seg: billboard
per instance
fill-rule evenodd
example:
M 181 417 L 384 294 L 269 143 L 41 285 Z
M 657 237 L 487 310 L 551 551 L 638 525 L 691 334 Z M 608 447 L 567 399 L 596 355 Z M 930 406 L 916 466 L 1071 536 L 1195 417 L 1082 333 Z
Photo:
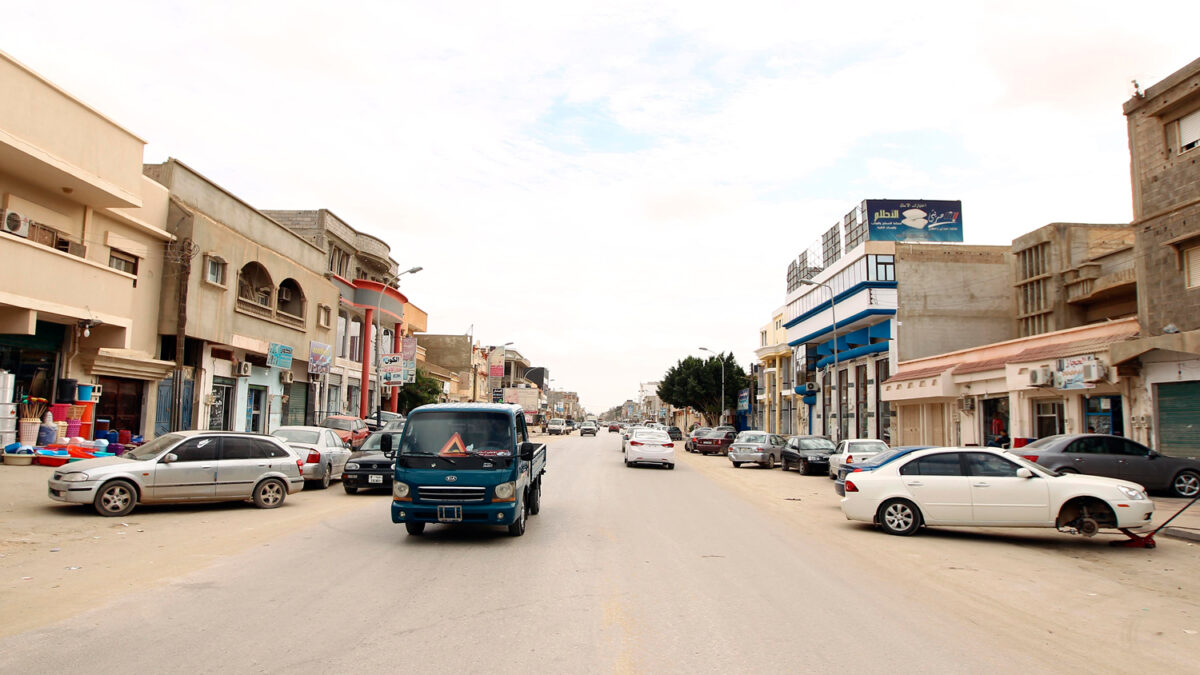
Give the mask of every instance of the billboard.
M 333 356 L 333 349 L 331 345 L 310 341 L 308 367 L 309 374 L 319 374 L 328 373 L 330 368 Z
M 739 390 L 737 410 L 741 411 L 750 411 L 750 388 Z
M 917 200 L 864 200 L 868 231 L 868 241 L 896 241 L 963 242 L 961 201 Z
M 292 366 L 293 354 L 293 350 L 290 346 L 277 343 L 269 343 L 267 358 L 266 363 L 268 367 L 279 367 L 283 369 L 290 369 Z

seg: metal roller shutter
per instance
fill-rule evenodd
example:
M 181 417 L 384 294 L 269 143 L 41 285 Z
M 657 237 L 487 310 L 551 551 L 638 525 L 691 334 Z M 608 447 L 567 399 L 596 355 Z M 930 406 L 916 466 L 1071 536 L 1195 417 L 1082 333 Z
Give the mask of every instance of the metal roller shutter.
M 297 381 L 289 385 L 289 398 L 287 408 L 287 419 L 285 424 L 290 425 L 307 425 L 306 416 L 308 397 L 309 383 Z
M 1155 390 L 1157 404 L 1158 434 L 1158 451 L 1167 456 L 1196 456 L 1200 451 L 1200 381 L 1157 384 Z

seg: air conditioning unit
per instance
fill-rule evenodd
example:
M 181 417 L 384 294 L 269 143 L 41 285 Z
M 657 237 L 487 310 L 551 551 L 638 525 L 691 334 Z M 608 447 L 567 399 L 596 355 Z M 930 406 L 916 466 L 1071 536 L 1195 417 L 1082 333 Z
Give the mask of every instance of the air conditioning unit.
M 30 220 L 16 211 L 9 210 L 4 212 L 3 225 L 3 231 L 18 236 L 27 238 L 29 236 L 30 224 Z
M 1090 363 L 1084 365 L 1082 369 L 1083 380 L 1086 382 L 1095 382 L 1104 381 L 1106 374 L 1106 366 L 1102 363 Z
M 252 365 L 250 362 L 242 361 L 236 364 L 236 375 L 239 377 L 248 377 L 252 375 Z
M 970 413 L 975 410 L 975 399 L 971 397 L 966 397 L 958 399 L 958 406 L 960 411 Z
M 279 301 L 288 302 L 291 300 L 291 289 L 287 287 L 280 287 L 278 293 Z
M 1048 387 L 1053 385 L 1053 374 L 1049 367 L 1031 368 L 1029 372 L 1029 385 L 1037 387 Z
M 805 382 L 805 391 L 808 393 L 815 393 L 819 391 L 819 385 L 815 382 Z
M 294 373 L 290 371 L 280 371 L 280 382 L 283 384 L 292 384 L 294 380 Z

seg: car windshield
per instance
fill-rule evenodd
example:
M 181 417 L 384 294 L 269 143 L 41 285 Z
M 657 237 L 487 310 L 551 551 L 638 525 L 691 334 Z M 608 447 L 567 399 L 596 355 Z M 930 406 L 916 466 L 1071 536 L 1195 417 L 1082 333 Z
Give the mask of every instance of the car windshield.
M 515 444 L 512 433 L 512 422 L 508 414 L 482 411 L 434 411 L 413 414 L 409 417 L 401 439 L 400 453 L 406 455 L 433 455 L 449 457 L 477 454 L 483 451 L 496 451 L 511 454 Z
M 394 430 L 398 431 L 402 430 L 406 421 L 405 417 L 398 417 L 388 422 L 387 422 L 383 428 L 385 430 Z
M 1038 439 L 1024 446 L 1030 448 L 1045 448 L 1055 443 L 1062 438 L 1062 435 L 1052 435 Z
M 169 434 L 159 437 L 147 443 L 124 453 L 122 456 L 134 460 L 146 460 L 154 458 L 166 448 L 169 447 L 182 440 L 184 436 L 177 434 Z
M 713 430 L 705 433 L 704 436 L 706 438 L 724 438 L 727 432 L 720 430 Z
M 364 442 L 359 451 L 382 451 L 382 439 L 384 435 L 392 437 L 392 449 L 396 448 L 400 446 L 401 434 L 399 430 L 390 432 L 386 430 L 370 435 Z
M 669 435 L 662 431 L 650 429 L 643 429 L 638 431 L 633 435 L 633 439 L 645 440 L 663 442 L 670 442 Z
M 808 450 L 834 450 L 835 448 L 834 444 L 830 441 L 825 439 L 802 439 L 797 443 L 801 449 Z
M 706 434 L 713 430 L 709 428 L 697 428 L 692 431 L 693 436 L 701 436 Z
M 315 444 L 318 442 L 320 432 L 314 430 L 290 428 L 279 428 L 272 435 L 282 439 L 286 442 L 293 443 Z
M 740 443 L 765 443 L 769 441 L 766 433 L 743 433 L 738 436 L 735 442 Z
M 341 418 L 326 418 L 322 424 L 323 427 L 341 430 L 349 431 L 353 429 L 352 420 Z
M 847 443 L 847 452 L 853 453 L 870 452 L 883 452 L 889 449 L 887 445 L 879 441 L 858 441 Z

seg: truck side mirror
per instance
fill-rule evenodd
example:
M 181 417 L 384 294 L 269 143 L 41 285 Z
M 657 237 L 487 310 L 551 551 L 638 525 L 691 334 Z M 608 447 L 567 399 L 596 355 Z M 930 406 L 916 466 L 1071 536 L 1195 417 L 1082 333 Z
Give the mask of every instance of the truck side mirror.
M 392 434 L 384 433 L 380 440 L 380 447 L 385 455 L 390 455 L 393 449 L 393 445 Z
M 533 459 L 534 452 L 539 445 L 530 441 L 526 441 L 521 444 L 519 450 L 519 457 L 521 460 L 530 461 Z

